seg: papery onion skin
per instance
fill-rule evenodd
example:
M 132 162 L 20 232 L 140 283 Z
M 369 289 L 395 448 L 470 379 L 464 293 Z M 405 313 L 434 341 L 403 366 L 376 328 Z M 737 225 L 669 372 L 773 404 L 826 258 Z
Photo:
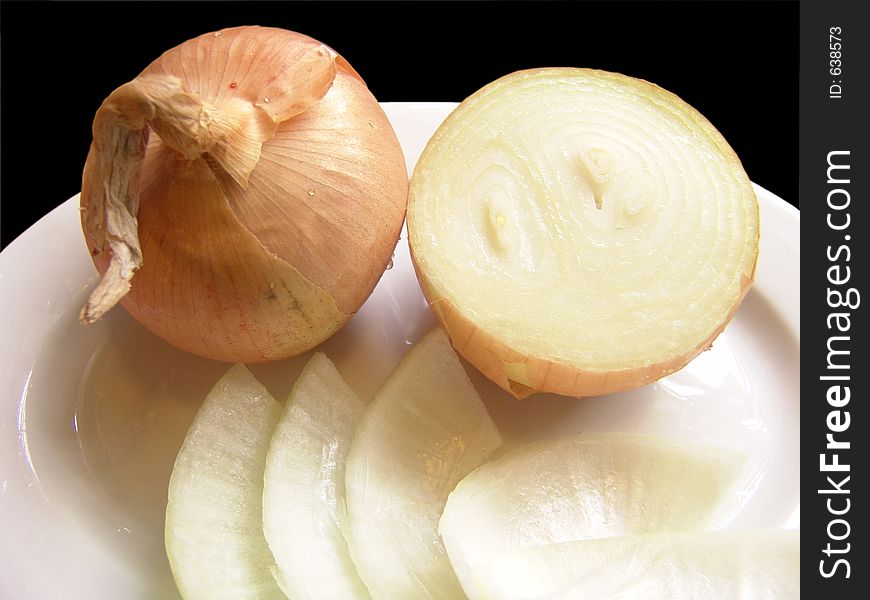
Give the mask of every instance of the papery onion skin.
M 651 383 L 680 369 L 710 346 L 731 320 L 754 281 L 759 239 L 758 207 L 751 185 L 734 151 L 712 124 L 696 110 L 674 95 L 648 82 L 605 71 L 571 68 L 544 68 L 517 72 L 506 76 L 486 86 L 465 100 L 447 119 L 427 144 L 412 177 L 408 213 L 409 242 L 413 264 L 423 292 L 440 323 L 448 332 L 455 349 L 487 377 L 513 396 L 523 399 L 540 391 L 578 397 L 601 395 L 630 389 Z M 496 104 L 495 95 L 505 89 L 519 95 L 518 88 L 530 81 L 546 78 L 568 80 L 592 81 L 592 85 L 624 85 L 639 103 L 660 104 L 673 113 L 677 122 L 685 118 L 707 145 L 699 153 L 712 148 L 719 166 L 724 164 L 734 182 L 736 202 L 747 210 L 745 246 L 733 280 L 737 285 L 727 293 L 731 303 L 717 323 L 691 343 L 665 357 L 652 361 L 638 361 L 626 367 L 610 368 L 524 349 L 522 340 L 510 340 L 502 333 L 488 329 L 480 317 L 460 308 L 441 272 L 435 269 L 433 247 L 451 245 L 446 238 L 436 238 L 426 204 L 440 207 L 448 201 L 439 199 L 437 204 L 429 197 L 450 196 L 454 180 L 439 175 L 439 158 L 461 148 L 477 136 L 498 138 L 497 129 L 502 126 L 497 116 L 487 115 L 486 125 L 478 131 L 468 124 L 466 115 L 485 103 Z M 539 100 L 538 110 L 546 113 L 549 107 Z M 469 199 L 459 195 L 461 202 L 475 203 L 472 193 Z M 523 121 L 524 109 L 517 109 L 517 121 Z M 481 275 L 480 286 L 488 286 L 486 275 Z M 501 302 L 510 303 L 513 299 L 505 294 Z M 543 181 L 550 173 L 537 173 Z M 566 323 L 566 336 L 570 335 L 570 324 Z M 559 217 L 571 220 L 571 214 Z
M 399 236 L 406 206 L 408 181 L 403 153 L 388 119 L 358 73 L 332 49 L 304 35 L 276 28 L 240 27 L 204 34 L 168 51 L 147 67 L 135 81 L 178 81 L 207 107 L 198 119 L 218 133 L 202 155 L 181 150 L 170 129 L 153 120 L 142 165 L 131 213 L 137 218 L 141 261 L 121 303 L 142 325 L 177 347 L 211 359 L 249 363 L 280 359 L 307 351 L 331 336 L 359 309 L 385 270 Z M 98 124 L 109 119 L 98 111 L 94 140 L 83 175 L 82 224 L 88 246 L 100 273 L 109 269 L 119 236 L 108 233 L 100 210 L 106 167 L 101 167 Z M 111 95 L 100 112 L 111 113 Z

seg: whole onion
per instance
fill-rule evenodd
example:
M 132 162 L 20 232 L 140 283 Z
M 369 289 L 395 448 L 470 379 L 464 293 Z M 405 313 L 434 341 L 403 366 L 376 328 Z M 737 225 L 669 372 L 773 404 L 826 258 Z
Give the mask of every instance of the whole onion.
M 314 347 L 338 330 L 367 298 L 387 266 L 401 230 L 407 200 L 408 178 L 402 151 L 388 119 L 358 73 L 334 50 L 305 35 L 275 28 L 238 27 L 201 35 L 164 53 L 132 81 L 115 90 L 98 110 L 93 123 L 93 141 L 83 174 L 81 205 L 84 235 L 102 279 L 81 312 L 83 322 L 92 322 L 120 301 L 135 319 L 175 346 L 206 357 L 233 362 L 258 362 L 295 355 Z

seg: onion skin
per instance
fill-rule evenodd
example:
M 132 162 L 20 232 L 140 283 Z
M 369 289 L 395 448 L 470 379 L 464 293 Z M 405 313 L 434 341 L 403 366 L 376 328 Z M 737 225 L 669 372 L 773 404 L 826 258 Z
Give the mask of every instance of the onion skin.
M 410 253 L 421 288 L 437 319 L 448 333 L 455 349 L 484 375 L 514 397 L 522 399 L 537 393 L 547 392 L 576 397 L 586 397 L 618 392 L 649 384 L 682 368 L 710 346 L 731 320 L 754 281 L 758 244 L 758 207 L 748 179 L 737 156 L 718 131 L 699 113 L 676 96 L 650 83 L 617 74 L 587 69 L 555 68 L 521 71 L 508 75 L 486 86 L 468 98 L 453 112 L 430 140 L 411 179 L 408 219 Z M 657 360 L 636 361 L 628 367 L 600 368 L 524 349 L 522 340 L 511 341 L 481 325 L 480 317 L 464 311 L 450 295 L 452 289 L 444 282 L 441 270 L 435 270 L 436 255 L 433 248 L 450 246 L 449 236 L 436 238 L 431 225 L 425 221 L 438 209 L 448 216 L 444 219 L 462 219 L 449 211 L 453 208 L 445 198 L 454 198 L 457 205 L 477 207 L 480 200 L 453 188 L 454 181 L 474 181 L 464 163 L 456 170 L 463 175 L 441 174 L 444 167 L 436 158 L 452 154 L 468 157 L 467 147 L 478 149 L 492 137 L 501 141 L 499 114 L 491 109 L 498 104 L 496 94 L 507 88 L 517 95 L 521 85 L 533 80 L 559 77 L 609 85 L 628 81 L 627 88 L 642 102 L 663 106 L 693 124 L 695 132 L 706 140 L 731 172 L 741 202 L 747 201 L 747 222 L 746 251 L 738 269 L 733 274 L 734 287 L 729 289 L 727 311 L 722 311 L 722 320 L 676 352 Z M 516 108 L 515 119 L 522 122 L 528 108 Z M 474 112 L 478 106 L 487 106 L 491 113 Z M 555 177 L 551 172 L 536 175 L 545 180 Z M 468 138 L 482 136 L 476 147 Z M 511 299 L 501 296 L 500 302 L 511 303 Z M 573 215 L 565 213 L 562 218 L 569 221 Z M 487 286 L 487 279 L 482 276 L 480 285 Z M 597 210 L 603 208 L 596 197 Z
M 81 202 L 83 232 L 97 268 L 105 276 L 81 315 L 84 322 L 94 321 L 118 300 L 144 326 L 176 347 L 211 359 L 248 363 L 279 359 L 304 353 L 334 334 L 362 305 L 385 270 L 400 233 L 406 208 L 408 180 L 403 154 L 389 121 L 357 72 L 332 49 L 304 35 L 275 28 L 239 27 L 198 36 L 163 54 L 130 83 L 111 94 L 94 119 L 94 141 L 84 170 Z M 162 103 L 150 99 L 162 94 L 170 99 Z

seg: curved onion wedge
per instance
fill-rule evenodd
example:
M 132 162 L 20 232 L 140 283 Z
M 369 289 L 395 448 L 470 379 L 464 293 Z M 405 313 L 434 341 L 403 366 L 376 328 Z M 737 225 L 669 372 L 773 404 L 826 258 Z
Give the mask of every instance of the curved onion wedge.
M 469 597 L 479 597 L 471 574 L 497 554 L 540 545 L 660 531 L 682 531 L 702 528 L 708 525 L 725 493 L 733 484 L 744 460 L 741 455 L 654 436 L 618 434 L 582 434 L 571 437 L 534 443 L 517 449 L 479 468 L 462 480 L 450 495 L 442 516 L 439 530 L 455 571 Z
M 374 598 L 403 600 L 418 598 L 454 600 L 463 596 L 437 531 L 438 521 L 448 495 L 460 479 L 484 461 L 502 443 L 497 430 L 452 348 L 446 334 L 439 327 L 415 345 L 387 379 L 361 420 L 353 439 L 346 468 L 346 488 L 349 516 L 348 542 L 354 562 Z
M 280 405 L 243 365 L 234 365 L 216 384 L 205 399 L 192 424 L 177 457 L 170 480 L 165 529 L 166 552 L 180 593 L 187 599 L 285 598 L 272 576 L 273 559 L 263 534 L 262 521 L 263 474 L 269 442 L 280 415 Z
M 370 597 L 352 562 L 342 530 L 346 521 L 344 482 L 345 462 L 355 426 L 365 406 L 343 379 L 331 361 L 323 353 L 315 353 L 294 384 L 284 411 L 272 438 L 266 463 L 263 499 L 263 524 L 266 538 L 277 563 L 276 577 L 282 590 L 293 600 L 352 599 L 366 599 Z
M 755 530 L 710 532 L 660 533 L 539 546 L 496 556 L 487 564 L 474 572 L 475 587 L 481 592 L 477 598 L 492 600 L 570 600 L 618 598 L 622 600 L 646 600 L 650 598 L 724 600 L 739 598 L 778 600 L 800 597 L 799 556 L 799 530 Z
M 519 398 L 541 390 L 582 397 L 644 385 L 676 370 L 710 346 L 732 316 L 754 278 L 759 232 L 758 207 L 751 184 L 732 148 L 703 116 L 673 94 L 647 82 L 613 73 L 585 69 L 553 68 L 518 72 L 495 81 L 465 100 L 442 124 L 424 150 L 412 177 L 408 214 L 409 243 L 423 290 L 458 351 L 493 381 Z

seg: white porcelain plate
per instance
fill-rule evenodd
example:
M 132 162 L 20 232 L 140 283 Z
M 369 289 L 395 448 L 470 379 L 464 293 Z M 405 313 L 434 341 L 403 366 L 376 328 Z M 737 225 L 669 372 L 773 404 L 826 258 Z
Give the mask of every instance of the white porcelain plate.
M 80 232 L 76 196 L 49 214 L 3 250 L 0 260 L 0 598 L 171 598 L 177 596 L 163 551 L 163 517 L 168 479 L 176 453 L 197 405 L 228 365 L 191 357 L 154 338 L 119 308 L 93 327 L 80 326 L 77 312 L 97 278 Z M 630 392 L 583 400 L 543 395 L 519 402 L 467 368 L 509 444 L 586 430 L 642 431 L 687 438 L 744 451 L 750 456 L 736 490 L 720 520 L 723 527 L 799 527 L 799 212 L 766 190 L 756 188 L 762 212 L 762 245 L 757 281 L 731 324 L 711 348 L 683 370 L 655 384 Z M 322 346 L 360 395 L 368 400 L 411 343 L 435 324 L 414 278 L 404 234 L 393 263 L 364 307 L 342 331 Z M 412 168 L 429 137 L 455 104 L 400 103 L 385 105 Z M 251 369 L 280 398 L 284 398 L 307 356 Z

